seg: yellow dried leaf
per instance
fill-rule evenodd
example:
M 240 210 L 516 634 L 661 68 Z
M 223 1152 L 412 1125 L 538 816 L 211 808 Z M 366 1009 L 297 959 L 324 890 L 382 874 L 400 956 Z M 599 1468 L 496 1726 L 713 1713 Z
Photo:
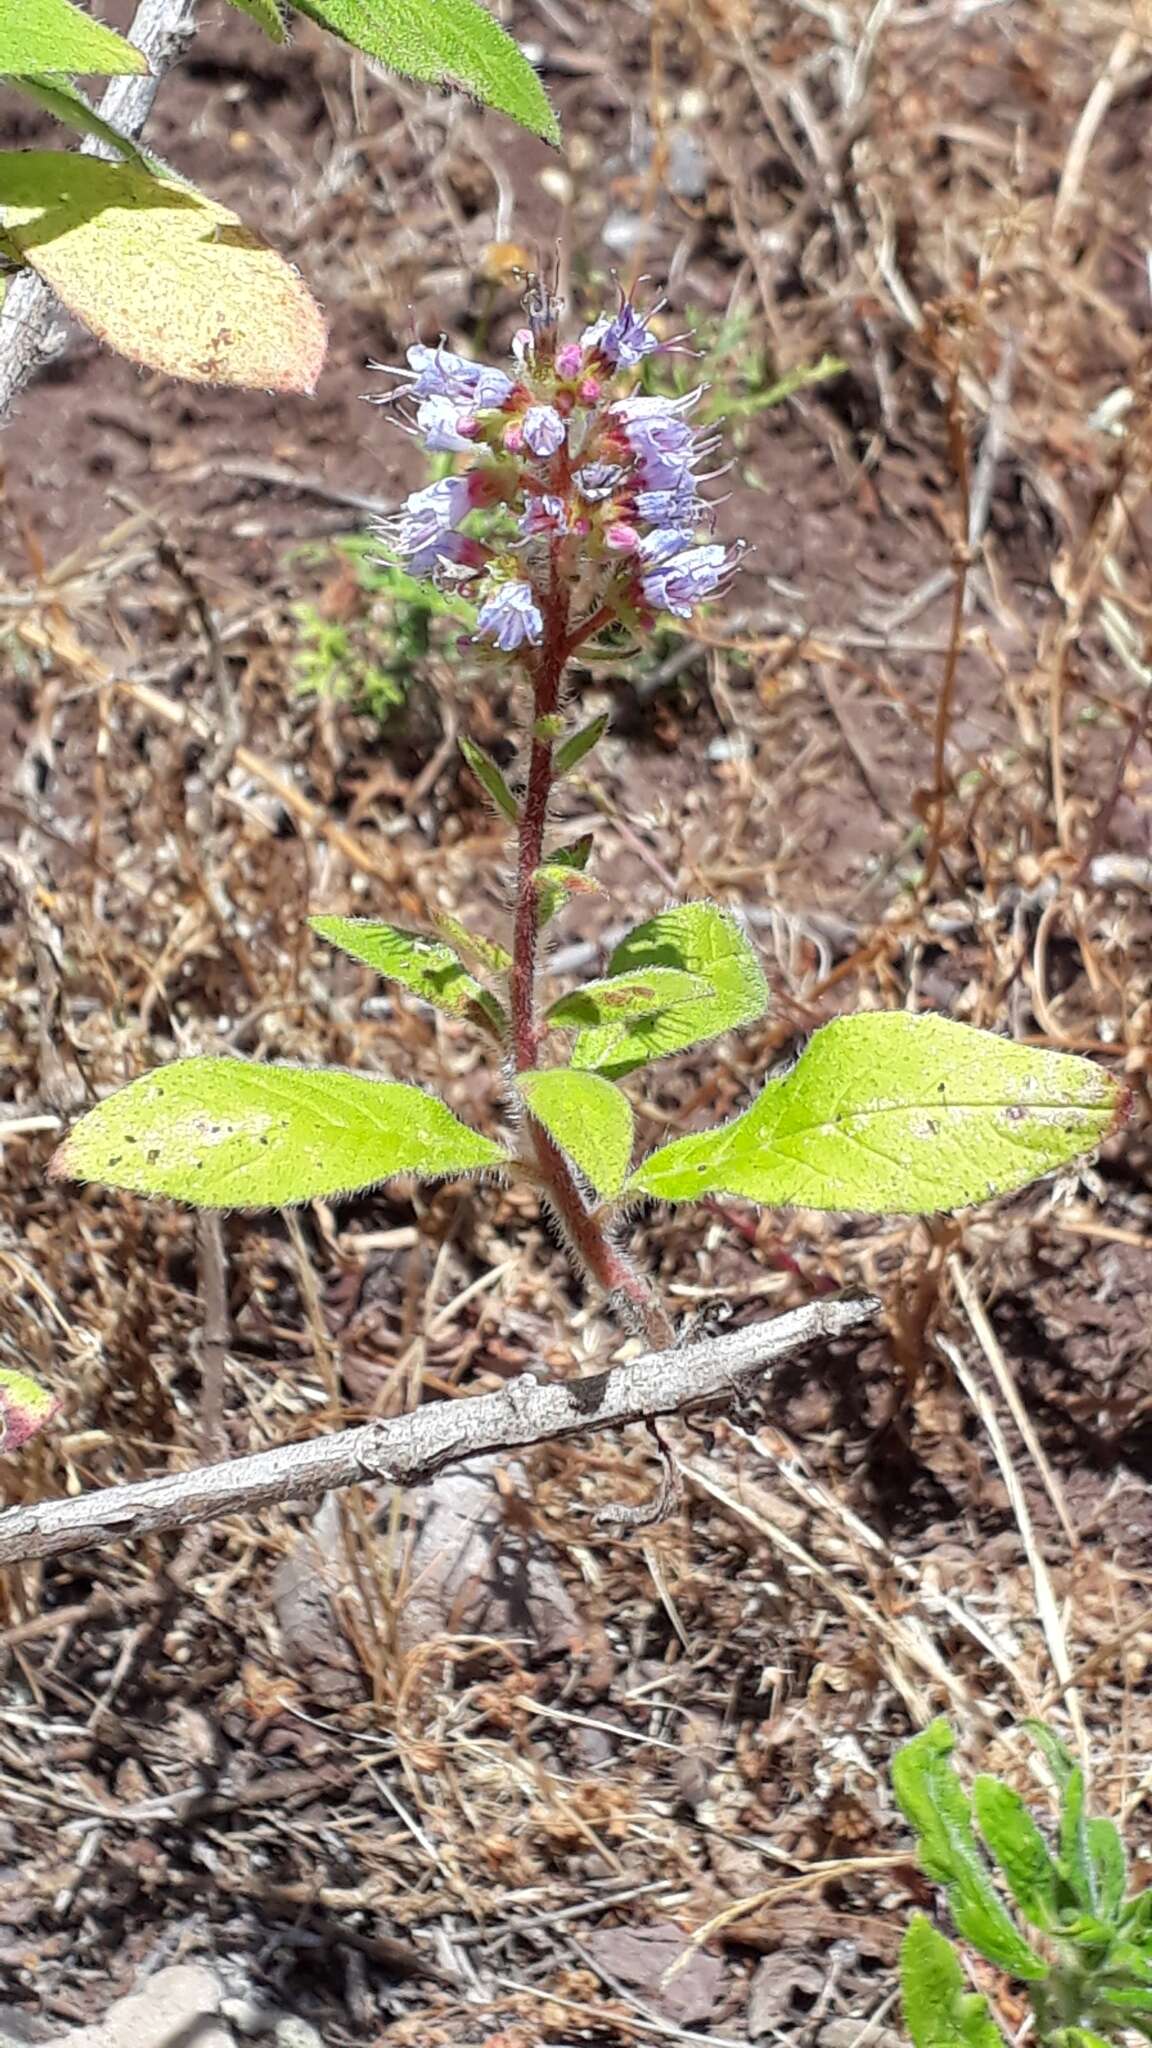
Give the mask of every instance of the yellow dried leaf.
M 324 359 L 327 338 L 323 316 L 297 272 L 231 213 L 188 185 L 130 166 L 64 152 L 0 153 L 0 241 L 45 280 L 75 317 L 124 355 L 155 369 L 196 381 L 310 394 Z

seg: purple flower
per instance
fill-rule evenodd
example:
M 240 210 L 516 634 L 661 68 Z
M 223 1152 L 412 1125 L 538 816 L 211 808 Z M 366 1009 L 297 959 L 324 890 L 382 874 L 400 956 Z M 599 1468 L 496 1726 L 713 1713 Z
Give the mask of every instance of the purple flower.
M 472 362 L 449 350 L 441 343 L 434 348 L 417 343 L 407 350 L 407 361 L 412 378 L 411 393 L 418 399 L 443 398 L 467 401 L 473 410 L 497 408 L 502 405 L 515 388 L 512 380 L 502 371 Z
M 660 419 L 667 415 L 677 416 L 694 408 L 703 394 L 705 387 L 701 385 L 675 398 L 658 395 L 634 395 L 615 402 L 611 408 L 613 415 L 627 422 L 643 419 Z
M 715 591 L 732 565 L 732 553 L 718 544 L 694 545 L 690 536 L 672 529 L 658 529 L 641 543 L 641 586 L 645 602 L 653 610 L 688 618 L 696 605 Z
M 565 535 L 573 530 L 565 500 L 557 495 L 545 494 L 531 498 L 520 520 L 520 530 L 527 538 L 542 534 Z
M 524 441 L 533 454 L 542 458 L 552 456 L 564 444 L 567 430 L 563 419 L 558 411 L 552 406 L 540 404 L 529 407 L 524 416 L 522 425 Z
M 575 473 L 574 480 L 583 498 L 590 504 L 600 503 L 610 498 L 623 477 L 623 472 L 619 466 L 603 462 L 588 465 Z
M 514 580 L 496 585 L 482 603 L 477 618 L 477 636 L 490 638 L 497 647 L 506 652 L 514 651 L 525 644 L 538 645 L 543 638 L 543 619 L 532 588 L 528 583 Z
M 417 576 L 429 575 L 440 559 L 452 559 L 452 548 L 448 543 L 456 538 L 452 531 L 469 509 L 472 497 L 470 478 L 463 476 L 442 479 L 410 495 L 401 509 L 398 520 L 396 544 L 411 573 Z
M 437 395 L 422 400 L 417 409 L 416 426 L 430 452 L 470 452 L 474 446 L 475 424 L 470 412 L 461 410 L 458 402 L 444 396 Z
M 642 485 L 652 489 L 674 489 L 688 482 L 689 472 L 700 451 L 692 428 L 681 415 L 685 404 L 693 400 L 696 394 L 690 394 L 688 400 L 668 400 L 660 398 L 635 398 L 615 403 L 610 410 L 622 427 L 625 438 L 640 468 Z
M 603 358 L 615 368 L 631 368 L 660 347 L 660 341 L 650 331 L 646 317 L 638 315 L 629 301 L 624 298 L 615 316 L 604 315 L 584 331 L 581 337 L 582 345 L 588 349 L 596 349 Z
M 694 478 L 685 473 L 676 484 L 670 487 L 640 490 L 635 498 L 637 517 L 647 525 L 685 529 L 692 529 L 699 523 L 707 508 L 697 495 Z

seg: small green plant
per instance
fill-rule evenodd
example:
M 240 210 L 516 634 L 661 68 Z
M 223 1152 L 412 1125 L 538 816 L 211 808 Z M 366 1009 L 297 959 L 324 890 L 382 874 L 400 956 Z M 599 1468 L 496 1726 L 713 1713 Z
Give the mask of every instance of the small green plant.
M 77 76 L 146 77 L 151 66 L 141 50 L 68 0 L 0 0 L 0 83 L 31 98 L 111 160 L 57 151 L 0 151 L 0 255 L 6 268 L 25 268 L 40 276 L 72 314 L 98 337 L 137 362 L 192 380 L 296 392 L 313 390 L 326 352 L 327 334 L 321 310 L 294 269 L 226 210 L 144 149 L 105 111 L 94 108 L 73 82 Z M 276 42 L 285 43 L 294 10 L 353 48 L 408 78 L 461 88 L 552 142 L 560 140 L 556 118 L 531 63 L 478 0 L 297 0 L 231 0 Z M 175 4 L 165 30 L 175 49 L 191 30 L 191 11 Z
M 315 603 L 301 602 L 292 607 L 297 636 L 293 667 L 294 681 L 301 694 L 335 699 L 367 712 L 382 725 L 402 709 L 432 645 L 433 626 L 437 620 L 456 629 L 475 626 L 475 609 L 462 596 L 440 591 L 432 584 L 417 581 L 396 564 L 380 559 L 378 547 L 366 536 L 348 535 L 334 542 L 335 552 L 352 567 L 360 600 L 348 617 L 333 618 Z
M 702 425 L 721 421 L 733 425 L 780 405 L 799 392 L 843 374 L 846 364 L 830 354 L 779 375 L 765 347 L 756 340 L 753 311 L 748 305 L 733 308 L 718 319 L 710 314 L 690 319 L 696 346 L 691 357 L 651 356 L 643 367 L 643 387 L 646 392 L 681 396 L 701 381 L 707 386 L 699 414 Z
M 977 1775 L 968 1796 L 950 1759 L 954 1744 L 949 1724 L 938 1719 L 903 1748 L 893 1762 L 893 1785 L 899 1805 L 918 1837 L 921 1867 L 944 1888 L 956 1931 L 981 1957 L 1023 1985 L 1034 2016 L 1035 2038 L 1053 2048 L 1104 2048 L 1132 2031 L 1152 2041 L 1152 1888 L 1127 1897 L 1127 1864 L 1121 1836 L 1111 1820 L 1087 1815 L 1083 1773 L 1051 1731 L 1038 1722 L 1025 1723 L 1052 1773 L 1059 1796 L 1059 1819 L 1051 1845 L 1017 1792 L 993 1776 Z M 1004 2038 L 982 1994 L 968 1990 L 962 1961 L 953 1944 L 922 1914 L 915 1915 L 900 1951 L 905 2022 L 916 2048 L 1004 2048 Z M 996 1886 L 976 1830 L 1018 1911 L 1014 1918 Z
M 571 674 L 623 631 L 638 646 L 662 616 L 684 617 L 725 583 L 740 551 L 697 537 L 712 519 L 696 474 L 717 444 L 689 420 L 698 393 L 669 398 L 638 392 L 638 369 L 660 343 L 630 302 L 562 342 L 554 300 L 535 285 L 508 371 L 476 364 L 441 346 L 409 348 L 403 397 L 430 453 L 470 456 L 472 462 L 410 495 L 387 534 L 401 572 L 469 613 L 469 659 L 511 674 L 525 715 L 520 766 L 510 777 L 469 738 L 460 743 L 470 769 L 515 836 L 513 909 L 504 945 L 443 918 L 434 937 L 382 922 L 330 914 L 312 919 L 317 933 L 427 1003 L 473 1027 L 486 1041 L 508 1115 L 499 1135 L 474 1130 L 422 1089 L 378 1076 L 214 1058 L 189 1058 L 141 1077 L 84 1115 L 60 1149 L 53 1172 L 212 1207 L 279 1206 L 366 1188 L 400 1173 L 431 1178 L 489 1172 L 528 1181 L 552 1211 L 581 1267 L 657 1348 L 672 1341 L 672 1325 L 654 1286 L 620 1241 L 626 1213 L 649 1198 L 676 1204 L 718 1193 L 770 1206 L 909 1213 L 954 1209 L 1021 1186 L 1097 1144 L 1121 1117 L 1124 1088 L 1090 1061 L 1022 1045 L 933 1014 L 867 1013 L 826 1022 L 788 1072 L 770 1077 L 750 1105 L 725 1125 L 664 1143 L 637 1161 L 629 1080 L 654 1061 L 756 1021 L 770 1005 L 763 965 L 738 918 L 712 901 L 682 902 L 641 923 L 615 947 L 604 974 L 576 989 L 541 995 L 544 931 L 574 895 L 590 888 L 591 837 L 552 837 L 553 795 L 602 741 L 608 720 L 570 715 Z

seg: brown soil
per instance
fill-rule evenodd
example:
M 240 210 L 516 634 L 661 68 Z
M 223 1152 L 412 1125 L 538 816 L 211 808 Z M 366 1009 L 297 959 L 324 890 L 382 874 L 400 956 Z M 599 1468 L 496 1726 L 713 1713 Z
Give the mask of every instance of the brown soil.
M 797 2038 L 841 2048 L 888 2015 L 895 1947 L 911 1904 L 925 1901 L 887 1785 L 895 1745 L 936 1710 L 952 1714 L 972 1760 L 1026 1781 L 1019 1716 L 1041 1712 L 1071 1731 L 1059 1678 L 1070 1667 L 1099 1799 L 1147 1855 L 1144 1583 L 1152 1565 L 1147 1066 L 1152 753 L 1147 734 L 1147 62 L 1133 54 L 1072 191 L 1077 119 L 1124 25 L 1100 7 L 1073 30 L 1039 5 L 846 16 L 713 0 L 631 7 L 525 0 L 512 24 L 538 50 L 567 129 L 567 164 L 502 121 L 373 76 L 304 24 L 286 52 L 218 9 L 159 103 L 153 145 L 292 255 L 328 308 L 333 348 L 313 401 L 201 389 L 146 376 L 80 338 L 23 398 L 7 434 L 4 508 L 3 1121 L 69 1117 L 95 1092 L 183 1049 L 331 1060 L 434 1083 L 474 1122 L 499 1118 L 503 1091 L 465 1029 L 402 1005 L 309 937 L 308 909 L 353 907 L 415 922 L 440 905 L 498 934 L 507 910 L 506 846 L 450 744 L 461 729 L 507 756 L 507 697 L 445 642 L 383 733 L 362 707 L 299 694 L 299 602 L 372 632 L 372 611 L 324 543 L 421 478 L 415 450 L 361 399 L 416 332 L 498 352 L 518 318 L 495 244 L 563 250 L 576 310 L 600 304 L 613 267 L 667 281 L 675 322 L 747 314 L 727 376 L 766 354 L 770 377 L 834 351 L 848 366 L 836 381 L 727 425 L 724 531 L 754 548 L 727 605 L 591 691 L 615 718 L 594 779 L 565 800 L 597 829 L 606 900 L 576 899 L 558 932 L 557 964 L 599 965 L 605 933 L 678 897 L 711 892 L 751 917 L 775 996 L 765 1025 L 652 1072 L 635 1092 L 646 1139 L 723 1115 L 836 1009 L 912 1004 L 1104 1059 L 1133 1084 L 1133 1119 L 1094 1164 L 984 1212 L 918 1226 L 720 1208 L 642 1216 L 636 1234 L 677 1315 L 751 1319 L 847 1283 L 881 1291 L 885 1330 L 798 1362 L 760 1399 L 673 1433 L 690 1468 L 686 1506 L 651 1532 L 606 1538 L 593 1510 L 655 1487 L 646 1439 L 550 1447 L 498 1476 L 483 1514 L 448 1481 L 405 1509 L 365 1497 L 235 1520 L 204 1533 L 13 1570 L 2 1587 L 0 2022 L 55 2035 L 172 1960 L 208 1960 L 230 1992 L 309 2018 L 330 2041 L 447 2044 Z M 523 1195 L 476 1187 L 384 1191 L 300 1218 L 225 1221 L 230 1323 L 224 1438 L 231 1453 L 497 1384 L 536 1358 L 565 1374 L 613 1359 L 620 1342 Z M 201 1453 L 204 1237 L 175 1207 L 46 1185 L 53 1129 L 4 1143 L 0 1362 L 34 1369 L 63 1399 L 60 1423 L 1 1470 L 12 1502 L 189 1464 Z M 921 886 L 965 494 L 978 509 L 960 634 L 940 861 Z M 441 1514 L 472 1533 L 436 1626 L 406 1547 Z M 947 1346 L 988 1391 L 1028 1505 L 1025 1527 Z M 1038 1623 L 1037 1556 L 1053 1578 L 1063 1638 Z M 680 1943 L 728 1910 L 693 1962 L 665 1982 Z M 1120 387 L 1136 391 L 1122 434 L 1092 422 Z M 1008 1415 L 1016 1383 L 1052 1480 Z M 999 1347 L 988 1357 L 965 1301 L 987 1308 Z

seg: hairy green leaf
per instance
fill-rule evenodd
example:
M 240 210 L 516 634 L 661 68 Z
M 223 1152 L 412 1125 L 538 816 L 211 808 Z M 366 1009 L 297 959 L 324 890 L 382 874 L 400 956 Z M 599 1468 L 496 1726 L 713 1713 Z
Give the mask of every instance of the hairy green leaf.
M 1063 1792 L 1076 1767 L 1073 1758 L 1053 1730 L 1039 1720 L 1026 1718 L 1020 1724 L 1029 1734 L 1048 1764 L 1058 1789 Z
M 593 836 L 589 833 L 567 844 L 556 847 L 547 856 L 547 864 L 570 871 L 582 873 L 586 871 L 593 848 Z
M 601 886 L 585 874 L 593 843 L 591 834 L 587 834 L 569 845 L 554 849 L 534 875 L 538 925 L 543 930 L 573 893 L 598 894 Z
M 3 1369 L 0 1373 L 0 1454 L 10 1454 L 18 1450 L 49 1423 L 59 1411 L 60 1401 L 31 1376 L 15 1370 Z
M 890 1770 L 896 1802 L 919 1839 L 920 1862 L 926 1874 L 937 1882 L 949 1884 L 967 1867 L 983 1868 L 970 1830 L 968 1801 L 950 1760 L 956 1742 L 947 1721 L 939 1716 L 897 1751 Z
M 679 1202 L 713 1191 L 773 1206 L 912 1214 L 958 1209 L 1020 1187 L 1099 1144 L 1122 1114 L 1123 1091 L 1103 1069 L 1082 1058 L 1029 1048 L 933 1014 L 865 1013 L 835 1020 L 816 1032 L 791 1072 L 769 1081 L 752 1108 L 717 1130 L 682 1138 L 651 1155 L 633 1179 L 634 1190 Z
M 440 912 L 433 914 L 433 923 L 438 931 L 461 952 L 473 958 L 494 973 L 507 973 L 512 964 L 511 955 L 502 947 L 487 938 L 470 932 L 461 920 L 447 913 Z
M 570 736 L 557 748 L 554 758 L 555 775 L 562 777 L 571 772 L 597 745 L 608 729 L 609 715 L 605 713 L 594 718 Z
M 555 917 L 573 894 L 600 894 L 600 884 L 576 871 L 557 864 L 546 864 L 535 871 L 533 880 L 536 893 L 538 926 L 541 930 Z
M 663 969 L 689 976 L 706 986 L 672 1001 L 663 996 L 651 1011 L 607 1018 L 582 1031 L 572 1049 L 572 1065 L 618 1079 L 651 1061 L 736 1028 L 762 1015 L 768 1003 L 768 988 L 758 956 L 737 920 L 714 903 L 694 902 L 670 909 L 633 931 L 613 952 L 606 981 L 592 986 L 651 980 L 655 970 Z
M 0 75 L 14 76 L 51 72 L 102 75 L 145 74 L 150 68 L 143 53 L 118 34 L 66 0 L 4 0 L 0 8 Z
M 958 1932 L 988 1959 L 1010 1974 L 1028 1981 L 1042 1981 L 1049 1976 L 1048 1966 L 1022 1936 L 997 1896 L 984 1886 L 978 1888 L 970 1881 L 962 1881 L 948 1890 L 949 1906 Z
M 190 1058 L 151 1072 L 106 1099 L 81 1119 L 53 1158 L 51 1174 L 214 1207 L 277 1207 L 362 1189 L 401 1173 L 436 1179 L 499 1164 L 507 1158 L 501 1147 L 462 1124 L 443 1103 L 416 1087 L 342 1071 L 259 1064 L 227 1058 Z
M 1060 1829 L 1060 1852 L 1063 1869 L 1077 1899 L 1086 1912 L 1095 1916 L 1099 1907 L 1095 1871 L 1089 1851 L 1087 1831 L 1086 1790 L 1083 1772 L 1076 1766 L 1069 1775 L 1063 1789 Z
M 498 765 L 481 747 L 468 737 L 461 737 L 458 742 L 462 756 L 497 808 L 514 824 L 519 821 L 519 806 Z
M 617 1193 L 627 1173 L 633 1145 L 633 1117 L 630 1104 L 622 1091 L 601 1077 L 562 1068 L 519 1074 L 516 1083 L 532 1113 L 574 1162 L 600 1197 L 610 1197 Z
M 1102 2036 L 1089 2028 L 1077 2025 L 1070 2025 L 1057 2030 L 1048 2037 L 1054 2048 L 1111 2048 L 1111 2044 Z
M 1127 1885 L 1127 1858 L 1122 1838 L 1115 1824 L 1108 1817 L 1088 1818 L 1085 1831 L 1088 1856 L 1094 1872 L 1098 1911 L 1105 1920 L 1112 1920 L 1118 1913 L 1124 1901 Z
M 375 969 L 382 976 L 400 983 L 421 999 L 449 1014 L 470 1017 L 502 1037 L 506 1020 L 499 1002 L 468 973 L 450 945 L 391 925 L 370 920 L 330 916 L 313 916 L 308 920 L 311 928 L 341 950 Z
M 42 276 L 72 313 L 102 339 L 135 361 L 193 380 L 301 393 L 313 390 L 324 356 L 327 332 L 317 306 L 292 268 L 240 224 L 236 216 L 180 181 L 74 152 L 0 153 L 0 229 L 17 257 Z
M 1152 1939 L 1152 1887 L 1139 1893 L 1125 1902 L 1118 1917 L 1120 1926 L 1135 1942 L 1147 1942 Z
M 1100 1985 L 1094 1994 L 1098 2000 L 1127 2015 L 1139 2015 L 1152 2018 L 1152 1987 Z
M 900 1973 L 904 2021 L 915 2048 L 1004 2048 L 1003 2038 L 992 2017 L 985 1997 L 967 1992 L 962 1967 L 950 1943 L 923 1914 L 915 1913 L 901 1944 Z
M 257 22 L 275 43 L 282 44 L 287 41 L 287 32 L 283 13 L 278 0 L 230 0 L 233 6 Z
M 98 139 L 114 150 L 126 161 L 135 164 L 145 172 L 163 173 L 164 167 L 139 148 L 135 142 L 103 118 L 65 76 L 50 75 L 25 75 L 13 81 L 15 87 L 78 132 Z
M 394 0 L 293 0 L 300 11 L 348 43 L 402 75 L 468 92 L 550 142 L 558 143 L 561 137 L 556 117 L 537 76 L 519 48 L 477 0 Z
M 1022 1912 L 1037 1928 L 1048 1932 L 1058 1924 L 1061 1907 L 1061 1877 L 1042 1835 L 1022 1799 L 1014 1790 L 990 1776 L 980 1775 L 973 1781 L 972 1800 L 977 1823 Z
M 946 1721 L 938 1719 L 897 1752 L 892 1768 L 892 1782 L 898 1804 L 919 1837 L 920 1861 L 927 1875 L 947 1886 L 950 1907 L 958 1930 L 990 1960 L 1024 1979 L 1039 1980 L 1047 1976 L 1047 1967 L 1022 1937 L 993 1887 L 971 1827 L 969 1800 L 950 1761 L 954 1739 Z
M 1122 1983 L 1126 1977 L 1129 1981 L 1129 1987 L 1140 1991 L 1142 1996 L 1152 1996 L 1152 1958 L 1144 1945 L 1121 1938 L 1112 1944 L 1108 1957 L 1108 1977 Z
M 703 998 L 710 990 L 705 978 L 673 968 L 655 968 L 609 976 L 586 984 L 557 999 L 545 1014 L 550 1025 L 558 1028 L 575 1029 L 590 1035 L 594 1031 L 614 1032 L 618 1040 L 621 1026 L 631 1020 L 654 1018 L 678 1004 Z

